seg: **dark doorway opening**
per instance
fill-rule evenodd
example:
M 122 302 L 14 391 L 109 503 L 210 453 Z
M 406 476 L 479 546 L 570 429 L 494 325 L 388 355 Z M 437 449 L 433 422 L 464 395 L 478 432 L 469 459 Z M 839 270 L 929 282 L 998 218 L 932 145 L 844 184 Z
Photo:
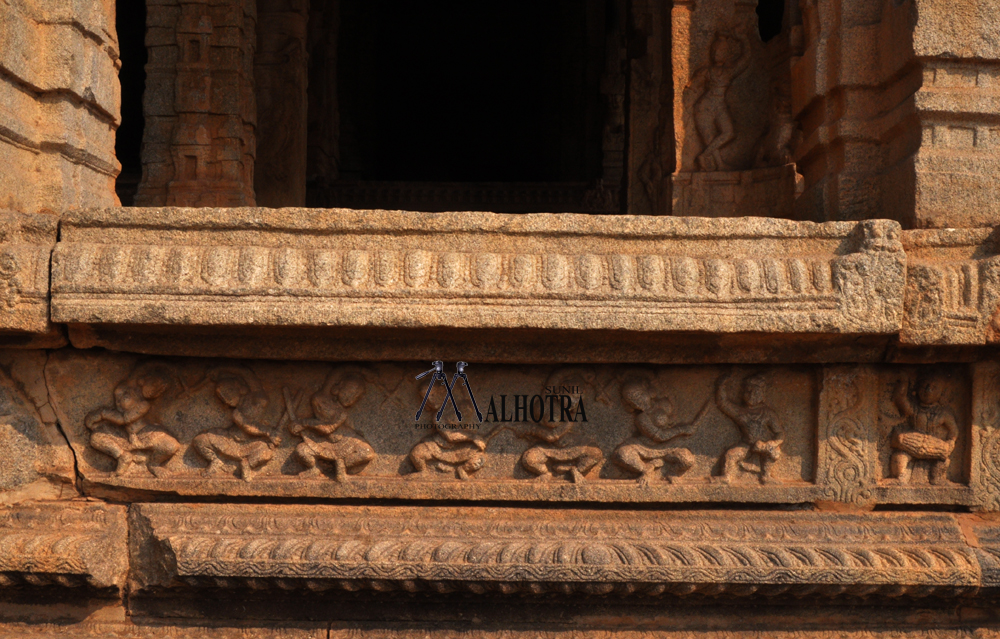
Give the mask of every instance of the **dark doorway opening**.
M 314 206 L 386 207 L 421 210 L 468 208 L 495 210 L 576 210 L 605 174 L 605 133 L 609 112 L 606 86 L 615 83 L 608 76 L 625 71 L 608 64 L 606 44 L 620 26 L 613 22 L 617 0 L 506 0 L 499 2 L 376 0 L 340 0 L 336 63 L 338 147 L 335 175 L 310 175 L 308 200 Z M 310 81 L 310 92 L 324 90 Z
M 146 76 L 145 67 L 147 60 L 145 41 L 146 8 L 144 0 L 120 0 L 116 8 L 116 21 L 121 63 L 119 78 L 121 85 L 121 123 L 116 134 L 116 156 L 123 167 L 116 183 L 116 191 L 123 206 L 133 206 L 135 194 L 142 175 L 141 151 L 144 122 L 142 102 Z
M 784 0 L 759 0 L 756 10 L 758 18 L 758 28 L 761 39 L 766 43 L 781 33 L 785 8 Z

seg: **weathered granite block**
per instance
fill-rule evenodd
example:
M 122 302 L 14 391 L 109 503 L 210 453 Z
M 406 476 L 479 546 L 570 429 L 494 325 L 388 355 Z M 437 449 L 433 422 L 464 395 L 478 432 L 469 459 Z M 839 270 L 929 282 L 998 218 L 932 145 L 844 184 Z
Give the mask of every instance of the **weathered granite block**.
M 610 329 L 627 331 L 891 334 L 899 330 L 905 259 L 894 222 L 876 222 L 818 225 L 777 220 L 723 220 L 567 215 L 431 214 L 338 210 L 107 209 L 66 214 L 53 262 L 53 319 L 72 324 L 391 327 L 396 328 Z

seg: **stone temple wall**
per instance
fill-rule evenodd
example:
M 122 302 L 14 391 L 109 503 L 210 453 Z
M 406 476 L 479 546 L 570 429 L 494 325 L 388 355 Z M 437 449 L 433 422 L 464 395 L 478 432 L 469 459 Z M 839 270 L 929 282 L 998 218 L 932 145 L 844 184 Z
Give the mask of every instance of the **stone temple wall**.
M 596 208 L 625 203 L 621 215 L 292 208 L 305 191 L 288 180 L 310 171 L 305 149 L 317 145 L 336 159 L 336 117 L 318 126 L 308 104 L 336 105 L 335 38 L 341 4 L 242 0 L 148 0 L 144 207 L 116 207 L 114 141 L 119 106 L 112 2 L 0 0 L 0 477 L 0 637 L 545 639 L 1000 638 L 1000 253 L 995 164 L 998 22 L 987 2 L 808 0 L 786 4 L 781 28 L 765 43 L 753 0 L 645 0 L 612 4 L 600 93 L 613 117 L 604 131 L 605 175 L 622 181 L 590 190 Z M 274 207 L 253 208 L 256 175 Z M 310 77 L 323 79 L 319 96 L 307 92 Z
M 117 205 L 113 184 L 121 166 L 114 155 L 115 131 L 120 120 L 120 89 L 117 77 L 119 62 L 113 0 L 49 2 L 13 0 L 0 8 L 0 149 L 0 207 L 27 212 L 60 211 L 67 208 Z

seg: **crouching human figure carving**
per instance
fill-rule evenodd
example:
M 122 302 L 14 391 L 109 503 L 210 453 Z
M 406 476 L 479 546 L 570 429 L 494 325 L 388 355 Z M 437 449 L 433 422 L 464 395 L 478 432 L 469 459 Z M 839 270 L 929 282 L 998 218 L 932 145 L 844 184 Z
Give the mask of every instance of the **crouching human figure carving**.
M 266 412 L 269 401 L 260 382 L 251 371 L 237 368 L 223 368 L 212 371 L 209 376 L 216 384 L 215 395 L 231 412 L 231 425 L 224 429 L 216 429 L 197 435 L 191 443 L 195 451 L 209 463 L 202 475 L 209 477 L 226 469 L 224 458 L 237 464 L 240 478 L 250 482 L 254 475 L 273 458 L 275 448 L 280 445 L 280 438 L 269 433 L 270 427 L 266 425 Z
M 319 460 L 331 462 L 334 468 L 334 479 L 339 482 L 348 481 L 348 475 L 360 473 L 376 456 L 374 449 L 349 425 L 349 409 L 357 403 L 365 393 L 364 380 L 348 371 L 340 370 L 330 374 L 321 390 L 312 396 L 311 402 L 314 418 L 299 420 L 295 417 L 294 408 L 286 391 L 286 407 L 293 420 L 288 427 L 290 433 L 303 439 L 295 448 L 295 456 L 306 468 L 299 473 L 299 477 L 315 477 L 323 474 L 318 465 Z
M 180 443 L 159 425 L 151 420 L 149 415 L 155 401 L 167 393 L 174 385 L 179 383 L 176 373 L 165 364 L 150 362 L 139 366 L 123 381 L 117 385 L 114 391 L 114 407 L 106 407 L 93 411 L 85 417 L 85 426 L 91 431 L 90 446 L 112 458 L 118 463 L 114 475 L 121 476 L 129 472 L 136 462 L 142 460 L 153 475 L 161 477 L 168 473 L 166 465 L 180 449 Z M 123 437 L 108 426 L 122 427 L 125 432 Z
M 891 460 L 891 476 L 901 484 L 910 483 L 913 467 L 916 462 L 929 463 L 928 481 L 932 484 L 946 483 L 951 454 L 954 450 L 958 434 L 958 429 L 955 414 L 944 402 L 945 388 L 941 378 L 929 374 L 918 381 L 915 394 L 905 379 L 898 382 L 893 398 L 894 404 L 906 421 L 893 429 L 891 440 L 892 453 Z
M 675 411 L 673 403 L 668 397 L 654 393 L 648 380 L 643 379 L 624 383 L 621 390 L 622 403 L 634 414 L 635 435 L 617 448 L 612 459 L 618 466 L 639 476 L 639 484 L 647 484 L 654 480 L 659 470 L 669 464 L 675 466 L 675 474 L 664 474 L 664 479 L 669 482 L 687 472 L 695 463 L 694 455 L 687 449 L 675 447 L 672 442 L 677 439 L 690 436 L 694 432 L 697 423 L 709 405 L 710 399 L 691 423 L 675 423 Z
M 575 420 L 581 418 L 583 411 L 583 390 L 592 386 L 592 373 L 577 371 L 573 369 L 564 369 L 553 374 L 545 384 L 550 388 L 570 388 L 576 391 L 569 394 L 569 405 L 566 410 L 560 410 L 559 421 L 553 421 L 553 415 L 547 415 L 539 425 L 529 424 L 525 430 L 515 430 L 516 436 L 540 443 L 531 447 L 521 456 L 521 465 L 539 481 L 551 480 L 556 474 L 566 476 L 574 483 L 582 482 L 587 474 L 599 466 L 604 460 L 603 452 L 593 440 L 574 431 Z

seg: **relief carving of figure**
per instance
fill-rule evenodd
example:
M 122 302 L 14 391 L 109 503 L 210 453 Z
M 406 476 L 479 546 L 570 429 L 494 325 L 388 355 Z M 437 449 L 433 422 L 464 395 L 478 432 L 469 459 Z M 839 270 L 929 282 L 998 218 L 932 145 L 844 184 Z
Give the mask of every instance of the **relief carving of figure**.
M 757 474 L 760 483 L 770 483 L 780 481 L 773 474 L 773 466 L 782 456 L 781 449 L 785 436 L 785 432 L 776 413 L 767 403 L 765 378 L 758 374 L 747 377 L 743 381 L 739 400 L 735 401 L 731 398 L 730 386 L 731 374 L 725 374 L 718 380 L 716 388 L 716 402 L 721 411 L 735 423 L 740 433 L 741 441 L 727 450 L 723 455 L 721 474 L 712 479 L 725 483 L 733 481 L 741 471 Z
M 892 401 L 906 421 L 893 429 L 891 440 L 892 453 L 890 474 L 901 484 L 910 484 L 913 465 L 917 462 L 929 462 L 928 480 L 932 484 L 946 483 L 951 454 L 954 450 L 958 434 L 957 420 L 954 411 L 944 403 L 945 389 L 944 381 L 940 377 L 929 375 L 919 379 L 915 393 L 906 380 L 901 380 L 896 387 Z
M 529 423 L 526 429 L 515 431 L 516 436 L 540 443 L 531 447 L 521 456 L 521 465 L 540 481 L 550 480 L 556 475 L 566 476 L 574 483 L 583 482 L 587 474 L 599 466 L 604 461 L 604 455 L 596 442 L 574 430 L 576 423 L 573 419 L 579 418 L 583 407 L 583 390 L 592 386 L 593 375 L 573 369 L 563 369 L 553 374 L 546 383 L 546 387 L 557 388 L 572 387 L 576 392 L 569 393 L 568 420 L 563 421 L 561 413 L 558 421 L 552 421 L 553 415 L 546 415 L 538 425 Z
M 125 475 L 137 461 L 144 461 L 148 471 L 159 478 L 168 473 L 166 465 L 180 449 L 180 443 L 164 430 L 162 426 L 150 420 L 149 415 L 155 401 L 168 392 L 178 379 L 175 373 L 166 365 L 154 362 L 140 365 L 123 381 L 117 385 L 114 391 L 114 407 L 105 407 L 89 413 L 84 420 L 86 428 L 91 431 L 90 442 L 92 447 L 117 461 L 115 476 Z M 124 431 L 124 437 L 113 427 L 121 427 Z
M 323 474 L 317 464 L 320 460 L 332 463 L 334 468 L 334 479 L 339 482 L 347 481 L 350 474 L 359 474 L 376 456 L 374 449 L 349 424 L 349 409 L 357 403 L 366 392 L 364 379 L 347 371 L 342 370 L 331 373 L 322 389 L 310 398 L 314 417 L 310 419 L 295 419 L 294 408 L 286 391 L 286 403 L 289 414 L 294 420 L 287 427 L 291 434 L 302 438 L 302 442 L 295 447 L 295 456 L 305 467 L 298 477 L 315 477 Z
M 685 90 L 698 95 L 693 107 L 696 129 L 703 146 L 701 153 L 697 157 L 699 168 L 704 171 L 724 171 L 732 169 L 721 156 L 722 149 L 736 139 L 735 125 L 726 100 L 728 91 L 734 80 L 745 72 L 751 64 L 752 52 L 749 40 L 744 33 L 735 34 L 718 31 L 711 45 L 709 64 L 695 72 Z
M 666 474 L 665 479 L 669 482 L 687 472 L 695 463 L 694 455 L 687 448 L 678 448 L 673 445 L 673 440 L 689 436 L 693 433 L 700 418 L 709 406 L 708 401 L 691 423 L 676 423 L 674 403 L 666 396 L 654 393 L 648 380 L 639 380 L 625 383 L 621 388 L 622 403 L 634 414 L 635 435 L 617 448 L 613 455 L 613 461 L 623 469 L 639 475 L 639 484 L 647 484 L 654 480 L 659 470 L 669 463 L 676 468 L 674 475 Z
M 231 424 L 228 428 L 216 429 L 200 434 L 193 439 L 192 445 L 196 452 L 210 464 L 202 473 L 207 477 L 225 470 L 226 465 L 223 458 L 237 464 L 240 477 L 246 481 L 251 481 L 255 473 L 273 458 L 275 448 L 280 445 L 280 438 L 270 433 L 270 428 L 266 423 L 266 414 L 269 400 L 255 374 L 248 369 L 224 368 L 213 371 L 209 376 L 216 383 L 215 396 L 231 411 Z
M 415 472 L 409 477 L 425 477 L 433 471 L 452 473 L 458 480 L 467 480 L 473 474 L 482 469 L 485 463 L 485 450 L 490 439 L 506 427 L 497 427 L 488 435 L 482 435 L 476 430 L 460 428 L 460 425 L 434 422 L 433 431 L 414 446 L 410 452 L 409 458 Z M 437 413 L 447 396 L 443 388 L 436 387 L 428 397 L 425 413 L 433 417 Z M 464 396 L 459 395 L 463 415 L 472 415 L 473 411 Z M 425 390 L 422 386 L 416 386 L 417 393 L 422 401 Z

